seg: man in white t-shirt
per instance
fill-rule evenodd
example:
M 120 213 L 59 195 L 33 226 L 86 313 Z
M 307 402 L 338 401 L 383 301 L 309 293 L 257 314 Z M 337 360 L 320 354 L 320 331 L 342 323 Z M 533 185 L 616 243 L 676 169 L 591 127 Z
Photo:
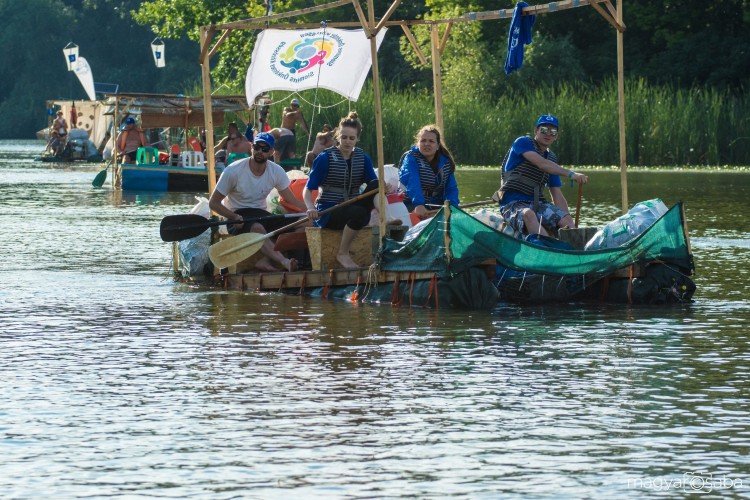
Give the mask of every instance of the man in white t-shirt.
M 289 201 L 303 212 L 308 212 L 305 204 L 296 197 L 289 187 L 291 182 L 283 168 L 268 159 L 273 157 L 274 138 L 271 134 L 263 132 L 256 135 L 253 145 L 253 155 L 249 158 L 244 158 L 232 163 L 223 171 L 209 201 L 209 205 L 212 211 L 230 220 L 266 217 L 271 215 L 267 210 L 267 196 L 274 187 L 284 199 Z M 297 270 L 298 262 L 294 259 L 288 259 L 281 253 L 274 250 L 274 243 L 269 239 L 266 239 L 261 250 L 264 256 L 255 266 L 261 271 L 279 271 L 275 263 L 289 271 Z M 228 225 L 229 233 L 236 234 L 250 232 L 265 234 L 286 225 L 286 219 L 280 218 L 249 223 Z

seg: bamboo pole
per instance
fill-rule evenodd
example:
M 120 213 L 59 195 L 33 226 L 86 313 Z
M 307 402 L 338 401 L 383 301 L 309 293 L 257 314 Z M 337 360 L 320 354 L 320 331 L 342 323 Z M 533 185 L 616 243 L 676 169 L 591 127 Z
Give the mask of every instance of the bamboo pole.
M 621 180 L 622 208 L 623 215 L 628 212 L 628 194 L 627 171 L 626 144 L 625 96 L 624 81 L 624 36 L 622 31 L 618 30 L 616 32 L 617 39 L 618 91 L 619 127 L 619 139 Z M 617 22 L 622 25 L 623 16 L 622 7 L 623 0 L 617 0 Z
M 434 93 L 435 117 L 435 122 L 439 129 L 445 133 L 443 125 L 442 92 L 442 80 L 440 64 L 441 59 L 440 54 L 440 43 L 438 29 L 437 25 L 430 26 L 432 55 L 432 62 Z
M 201 62 L 204 110 L 204 121 L 206 132 L 206 152 L 207 160 L 209 196 L 211 195 L 216 185 L 215 159 L 213 154 L 214 146 L 214 133 L 211 96 L 210 61 L 209 54 L 207 48 L 213 35 L 213 30 L 209 31 L 206 27 L 201 27 L 201 41 L 202 49 L 201 53 L 203 58 Z

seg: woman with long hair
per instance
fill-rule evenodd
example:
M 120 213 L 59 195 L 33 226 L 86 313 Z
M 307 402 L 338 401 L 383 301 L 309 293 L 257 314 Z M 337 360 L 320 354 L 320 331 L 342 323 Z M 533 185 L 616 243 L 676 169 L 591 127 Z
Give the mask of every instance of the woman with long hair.
M 360 194 L 361 184 L 367 184 L 365 191 L 377 189 L 377 178 L 370 157 L 356 145 L 360 138 L 362 130 L 362 125 L 356 112 L 350 112 L 346 117 L 342 118 L 336 131 L 336 145 L 323 150 L 314 160 L 303 195 L 303 199 L 311 218 L 315 219 L 315 226 L 343 231 L 340 246 L 337 253 L 337 261 L 343 268 L 352 269 L 360 267 L 353 259 L 350 254 L 351 245 L 359 231 L 369 223 L 371 211 L 374 207 L 373 197 L 368 197 L 349 205 L 344 209 L 332 211 L 318 218 L 318 212 L 336 205 Z M 318 199 L 313 202 L 312 191 L 318 189 Z
M 455 205 L 459 204 L 459 193 L 455 175 L 455 162 L 452 155 L 443 142 L 440 129 L 435 125 L 430 124 L 423 127 L 417 132 L 414 145 L 402 155 L 399 165 L 399 180 L 405 186 L 407 199 L 404 201 L 409 209 L 422 218 L 427 212 L 426 204 L 441 205 L 447 200 Z

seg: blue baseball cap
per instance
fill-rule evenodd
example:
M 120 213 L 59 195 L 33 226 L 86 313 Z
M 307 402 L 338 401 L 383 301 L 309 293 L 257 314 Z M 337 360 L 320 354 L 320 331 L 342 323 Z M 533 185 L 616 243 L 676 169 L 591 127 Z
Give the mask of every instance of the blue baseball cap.
M 540 116 L 536 124 L 536 127 L 539 127 L 541 125 L 546 125 L 544 124 L 552 125 L 559 128 L 559 125 L 558 118 L 552 115 L 548 114 Z
M 131 117 L 126 118 L 125 122 L 126 126 L 128 124 L 134 124 L 136 123 L 135 119 L 131 116 Z
M 253 144 L 258 144 L 256 143 L 262 142 L 266 143 L 269 147 L 273 148 L 275 143 L 274 137 L 270 133 L 264 132 L 256 134 Z

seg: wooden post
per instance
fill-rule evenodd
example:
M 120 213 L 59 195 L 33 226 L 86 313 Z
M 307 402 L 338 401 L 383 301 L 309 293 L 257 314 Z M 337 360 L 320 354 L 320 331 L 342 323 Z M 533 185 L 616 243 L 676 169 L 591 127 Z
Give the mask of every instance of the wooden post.
M 206 149 L 208 176 L 208 191 L 209 198 L 216 185 L 215 160 L 213 152 L 214 148 L 214 137 L 211 96 L 210 63 L 210 58 L 208 52 L 208 46 L 211 38 L 206 27 L 201 27 L 201 43 L 202 47 L 201 56 L 202 81 L 203 85 L 204 119 L 206 134 Z
M 616 30 L 617 42 L 618 85 L 619 131 L 620 164 L 621 176 L 622 212 L 627 214 L 628 208 L 627 162 L 626 155 L 626 132 L 625 109 L 624 70 L 624 47 L 623 49 L 624 36 L 621 30 Z M 622 26 L 623 19 L 622 4 L 624 0 L 617 0 L 617 22 Z
M 431 46 L 434 92 L 435 114 L 435 122 L 439 129 L 445 134 L 445 130 L 443 124 L 442 93 L 442 87 L 440 47 L 440 42 L 437 23 L 430 26 L 431 36 Z
M 445 254 L 447 263 L 449 264 L 452 258 L 452 255 L 450 247 L 451 243 L 450 228 L 451 208 L 450 203 L 447 199 L 444 203 L 444 209 L 445 227 L 444 234 Z
M 113 165 L 112 186 L 114 189 L 117 185 L 117 179 L 119 166 L 117 144 L 118 142 L 120 129 L 119 122 L 119 98 L 116 94 L 114 97 L 115 101 L 113 120 L 113 124 L 112 145 L 113 143 L 112 151 Z
M 382 108 L 380 91 L 379 68 L 377 56 L 377 41 L 376 36 L 371 34 L 370 38 L 375 112 L 377 153 L 377 168 L 379 183 L 378 191 L 379 211 L 379 234 L 380 246 L 382 246 L 384 238 L 386 234 L 386 211 L 388 203 L 385 194 L 384 171 L 384 156 L 382 122 Z M 368 0 L 368 19 L 369 27 L 365 27 L 365 32 L 373 33 L 376 25 L 375 21 L 373 0 Z M 355 0 L 355 6 L 360 3 Z

